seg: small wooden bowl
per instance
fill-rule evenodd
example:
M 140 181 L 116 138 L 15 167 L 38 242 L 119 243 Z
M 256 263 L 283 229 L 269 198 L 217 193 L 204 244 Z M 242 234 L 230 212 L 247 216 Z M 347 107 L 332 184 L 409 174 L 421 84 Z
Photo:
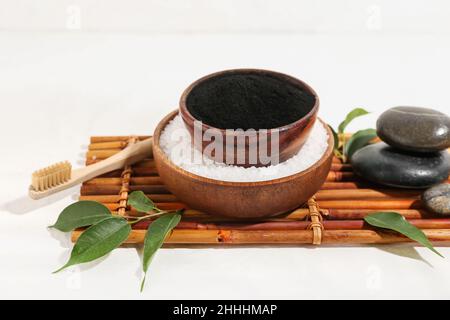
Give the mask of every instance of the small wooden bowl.
M 278 143 L 279 147 L 278 152 L 273 154 L 280 163 L 285 161 L 297 154 L 307 139 L 316 119 L 320 104 L 318 95 L 309 85 L 298 79 L 285 74 L 267 70 L 257 69 L 234 69 L 217 72 L 206 76 L 192 83 L 184 92 L 181 97 L 179 105 L 181 116 L 192 138 L 194 135 L 194 123 L 197 119 L 192 115 L 188 108 L 188 98 L 192 91 L 207 81 L 231 75 L 242 75 L 269 76 L 302 89 L 314 97 L 314 104 L 310 106 L 305 115 L 294 122 L 285 125 L 277 128 L 265 128 L 268 129 L 276 129 L 278 132 Z M 258 156 L 255 162 L 250 161 L 249 156 L 253 151 L 255 155 L 259 155 L 259 150 L 252 150 L 259 147 L 250 144 L 247 140 L 244 147 L 239 152 L 237 147 L 234 142 L 238 136 L 242 136 L 242 132 L 235 132 L 230 134 L 226 129 L 216 128 L 203 122 L 201 130 L 204 137 L 206 130 L 213 130 L 222 134 L 224 146 L 222 158 L 215 157 L 214 160 L 230 164 L 246 167 L 256 166 L 256 168 L 269 165 L 262 163 Z M 203 153 L 204 149 L 210 144 L 210 141 L 202 141 L 202 143 L 193 145 Z M 226 151 L 233 147 L 234 160 L 226 157 Z M 241 164 L 237 159 L 237 155 L 240 152 L 246 157 Z M 270 149 L 270 141 L 273 135 L 264 133 L 269 142 L 269 154 L 273 153 Z M 259 131 L 255 131 L 256 139 L 259 139 Z M 226 146 L 226 141 L 232 141 L 229 147 Z M 225 138 L 229 135 L 229 139 Z
M 328 132 L 328 147 L 325 153 L 319 161 L 306 170 L 290 176 L 274 180 L 257 182 L 230 182 L 211 179 L 193 174 L 177 166 L 171 162 L 160 146 L 160 136 L 165 127 L 179 113 L 175 111 L 164 118 L 159 124 L 155 131 L 153 139 L 153 152 L 156 166 L 162 180 L 166 186 L 176 197 L 180 201 L 186 204 L 189 208 L 199 210 L 207 213 L 236 218 L 255 218 L 272 216 L 284 213 L 297 208 L 303 204 L 320 189 L 328 174 L 332 163 L 334 140 L 330 129 L 325 125 Z

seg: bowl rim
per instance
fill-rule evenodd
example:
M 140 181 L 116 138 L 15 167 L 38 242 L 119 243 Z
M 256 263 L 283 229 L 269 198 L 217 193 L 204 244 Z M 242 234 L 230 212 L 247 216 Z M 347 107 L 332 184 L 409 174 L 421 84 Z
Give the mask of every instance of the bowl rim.
M 318 113 L 320 102 L 319 97 L 313 88 L 305 82 L 299 79 L 284 73 L 264 69 L 250 68 L 239 68 L 235 69 L 229 69 L 212 73 L 202 77 L 195 81 L 186 88 L 180 97 L 179 108 L 184 122 L 186 117 L 192 123 L 197 120 L 189 111 L 187 105 L 187 101 L 188 97 L 195 87 L 204 82 L 216 77 L 232 74 L 264 74 L 288 81 L 295 86 L 301 86 L 314 96 L 315 100 L 314 104 L 311 109 L 307 114 L 293 122 L 287 124 L 280 127 L 270 128 L 266 128 L 263 130 L 277 130 L 280 132 L 286 131 L 294 127 L 301 125 L 305 119 L 309 119 Z M 209 129 L 219 130 L 223 135 L 229 135 L 228 129 L 218 128 L 202 122 L 202 129 L 206 130 Z M 236 135 L 235 131 L 232 135 Z M 257 133 L 260 130 L 256 130 Z
M 304 170 L 288 176 L 270 180 L 251 182 L 239 182 L 218 180 L 201 176 L 190 172 L 173 163 L 165 153 L 160 146 L 160 137 L 164 129 L 175 116 L 179 114 L 179 110 L 175 110 L 162 119 L 155 130 L 153 137 L 153 154 L 157 153 L 161 155 L 160 159 L 163 159 L 173 170 L 186 177 L 201 183 L 211 184 L 223 186 L 236 187 L 262 187 L 272 185 L 281 184 L 308 174 L 310 172 L 315 170 L 320 167 L 333 155 L 334 145 L 334 138 L 330 128 L 325 122 L 318 118 L 319 122 L 323 125 L 328 135 L 328 146 L 321 158 L 308 168 Z

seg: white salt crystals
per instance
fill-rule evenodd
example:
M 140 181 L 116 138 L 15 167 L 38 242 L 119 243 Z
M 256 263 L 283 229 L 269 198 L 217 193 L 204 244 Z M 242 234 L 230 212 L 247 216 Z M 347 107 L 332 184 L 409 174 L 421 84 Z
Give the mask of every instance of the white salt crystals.
M 202 157 L 201 152 L 193 148 L 191 142 L 191 136 L 185 127 L 181 118 L 178 114 L 166 127 L 162 133 L 160 139 L 160 146 L 165 153 L 172 162 L 183 169 L 191 173 L 207 178 L 224 181 L 241 182 L 249 182 L 266 181 L 280 178 L 292 175 L 308 169 L 322 157 L 327 149 L 328 139 L 327 131 L 321 122 L 317 120 L 306 142 L 299 152 L 294 156 L 286 161 L 272 166 L 258 168 L 254 167 L 247 168 L 219 163 L 215 162 L 207 157 Z M 202 162 L 197 160 L 202 158 Z

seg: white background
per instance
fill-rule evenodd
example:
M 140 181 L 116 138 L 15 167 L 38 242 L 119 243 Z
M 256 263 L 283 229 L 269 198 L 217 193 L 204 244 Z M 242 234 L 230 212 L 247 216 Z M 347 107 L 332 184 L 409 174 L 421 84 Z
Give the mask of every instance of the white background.
M 79 167 L 90 135 L 151 134 L 160 119 L 176 107 L 181 93 L 192 81 L 208 73 L 228 68 L 249 67 L 273 69 L 301 78 L 313 86 L 321 98 L 320 117 L 336 126 L 347 112 L 358 105 L 373 111 L 372 115 L 355 122 L 349 130 L 374 126 L 377 115 L 386 108 L 397 105 L 428 106 L 449 113 L 450 35 L 450 3 L 446 1 L 331 1 L 208 1 L 154 0 L 62 1 L 0 0 L 0 132 L 2 139 L 0 175 L 0 298 L 62 298 L 240 299 L 279 298 L 287 299 L 324 298 L 450 298 L 450 248 L 438 248 L 448 259 L 442 259 L 425 249 L 404 245 L 350 247 L 322 247 L 199 249 L 162 249 L 151 265 L 147 288 L 142 295 L 138 290 L 141 275 L 140 260 L 136 249 L 119 249 L 100 262 L 74 268 L 57 275 L 50 274 L 68 258 L 71 244 L 65 235 L 47 230 L 62 209 L 77 198 L 78 187 L 45 201 L 33 202 L 25 198 L 31 171 L 66 158 Z

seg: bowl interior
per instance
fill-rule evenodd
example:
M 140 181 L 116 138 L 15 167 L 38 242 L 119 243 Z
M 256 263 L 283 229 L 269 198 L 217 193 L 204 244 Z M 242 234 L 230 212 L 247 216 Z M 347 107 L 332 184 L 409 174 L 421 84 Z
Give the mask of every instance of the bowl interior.
M 171 167 L 171 170 L 177 171 L 177 173 L 193 180 L 199 181 L 204 183 L 225 186 L 243 187 L 250 186 L 263 186 L 275 184 L 281 184 L 297 178 L 310 172 L 321 166 L 332 156 L 334 144 L 334 139 L 330 129 L 321 119 L 318 119 L 327 131 L 328 137 L 328 147 L 320 159 L 314 164 L 308 168 L 293 175 L 271 180 L 252 182 L 236 182 L 217 180 L 197 175 L 183 169 L 172 162 L 161 148 L 160 143 L 160 136 L 167 125 L 178 113 L 178 111 L 174 111 L 168 115 L 160 122 L 155 131 L 153 138 L 153 152 L 158 153 L 159 157 L 158 158 L 167 163 L 167 165 Z
M 245 130 L 252 129 L 271 129 L 285 127 L 313 114 L 317 111 L 319 102 L 318 97 L 312 88 L 300 80 L 284 74 L 266 70 L 254 69 L 236 69 L 215 73 L 202 78 L 193 83 L 184 93 L 179 106 L 190 116 L 191 120 L 199 120 L 210 127 L 220 129 L 241 129 Z

